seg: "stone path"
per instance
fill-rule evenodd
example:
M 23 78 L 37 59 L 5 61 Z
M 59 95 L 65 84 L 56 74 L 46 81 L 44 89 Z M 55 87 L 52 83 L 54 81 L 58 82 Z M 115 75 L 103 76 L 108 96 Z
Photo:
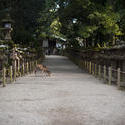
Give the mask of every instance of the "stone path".
M 118 90 L 115 86 L 111 86 L 104 84 L 100 81 L 92 76 L 82 71 L 65 57 L 57 56 L 48 56 L 44 63 L 48 66 L 52 73 L 52 76 L 49 78 L 42 77 L 42 76 L 39 72 L 35 78 L 34 74 L 18 79 L 15 84 L 10 84 L 5 88 L 0 87 L 0 125 L 125 125 L 125 92 Z

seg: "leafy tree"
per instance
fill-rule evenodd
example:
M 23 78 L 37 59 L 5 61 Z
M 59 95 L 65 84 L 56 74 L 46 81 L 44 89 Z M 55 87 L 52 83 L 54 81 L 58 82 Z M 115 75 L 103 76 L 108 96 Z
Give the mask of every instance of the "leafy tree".
M 87 42 L 88 46 L 90 46 L 94 43 L 95 46 L 99 44 L 107 43 L 113 41 L 116 35 L 121 35 L 122 33 L 120 28 L 119 25 L 120 14 L 119 13 L 114 11 L 114 5 L 115 4 L 111 5 L 112 1 L 98 0 L 66 0 L 64 1 L 60 0 L 59 5 L 60 7 L 58 11 L 59 18 L 62 26 L 60 32 L 61 30 L 61 33 L 67 36 L 68 40 L 73 41 L 73 39 L 76 39 L 80 37 L 82 40 L 83 38 L 83 42 Z M 77 41 L 78 43 L 80 42 L 78 41 Z
M 108 44 L 116 39 L 119 39 L 121 35 L 123 40 L 125 39 L 124 35 L 125 33 L 125 1 L 123 0 L 19 0 L 21 1 L 15 0 L 1 0 L 0 9 L 11 8 L 11 13 L 12 17 L 15 22 L 14 25 L 13 40 L 17 43 L 28 45 L 32 43 L 33 41 L 41 39 L 55 37 L 53 36 L 63 37 L 67 39 L 67 44 L 72 47 L 78 47 L 78 48 L 82 47 L 81 45 L 87 45 L 87 47 L 97 46 L 110 45 Z M 83 44 L 78 40 L 81 39 L 83 43 Z

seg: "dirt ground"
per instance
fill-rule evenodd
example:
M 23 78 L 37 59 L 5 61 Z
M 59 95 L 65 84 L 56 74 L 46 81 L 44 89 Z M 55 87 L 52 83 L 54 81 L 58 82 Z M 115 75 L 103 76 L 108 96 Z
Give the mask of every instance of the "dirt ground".
M 0 125 L 125 125 L 125 91 L 118 90 L 115 86 L 111 86 L 107 85 L 90 75 L 86 73 L 80 69 L 71 62 L 65 57 L 59 56 L 47 56 L 47 57 L 44 63 L 49 69 L 52 73 L 52 77 L 45 77 L 42 73 L 37 73 L 37 75 L 32 74 L 18 79 L 14 84 L 10 84 L 5 88 L 0 87 Z

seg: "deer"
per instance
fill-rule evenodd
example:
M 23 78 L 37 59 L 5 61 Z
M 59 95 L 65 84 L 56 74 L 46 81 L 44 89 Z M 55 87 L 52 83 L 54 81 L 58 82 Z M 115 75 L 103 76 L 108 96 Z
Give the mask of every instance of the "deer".
M 37 70 L 39 70 L 43 72 L 44 73 L 46 73 L 50 78 L 51 74 L 51 73 L 45 65 L 39 64 L 36 66 L 35 73 L 36 75 Z

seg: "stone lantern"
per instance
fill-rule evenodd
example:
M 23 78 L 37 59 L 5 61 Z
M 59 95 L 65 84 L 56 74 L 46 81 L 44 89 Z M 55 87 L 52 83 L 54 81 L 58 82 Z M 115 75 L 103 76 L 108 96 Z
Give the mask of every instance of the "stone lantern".
M 10 45 L 9 47 L 10 43 L 13 43 L 11 41 L 12 37 L 11 39 L 12 25 L 13 21 L 10 16 L 9 11 L 10 13 L 10 9 L 8 8 L 5 9 L 0 11 L 0 16 L 1 14 L 0 19 L 0 36 L 1 44 L 0 42 L 1 47 L 4 46 L 5 46 L 4 52 L 3 52 L 5 59 L 2 59 L 2 63 L 4 63 L 1 65 L 8 65 L 9 64 L 11 60 L 10 59 Z
M 5 20 L 4 18 L 1 22 L 2 24 L 2 30 L 4 38 L 3 39 L 8 41 L 9 40 L 13 39 L 11 37 L 11 33 L 13 29 L 12 28 L 12 24 L 13 22 L 10 16 L 10 14 L 6 14 Z

